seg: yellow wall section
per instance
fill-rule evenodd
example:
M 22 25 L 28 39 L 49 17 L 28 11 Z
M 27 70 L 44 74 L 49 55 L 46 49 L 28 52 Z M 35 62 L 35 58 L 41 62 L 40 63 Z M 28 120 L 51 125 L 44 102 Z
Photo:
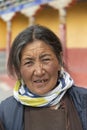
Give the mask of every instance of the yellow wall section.
M 6 47 L 6 24 L 1 18 L 0 20 L 0 49 L 2 49 Z
M 67 10 L 67 47 L 70 48 L 87 48 L 87 2 L 85 2 L 81 3 L 83 2 L 79 3 L 71 7 Z
M 59 28 L 58 30 L 59 23 L 59 19 L 58 10 L 56 10 L 48 6 L 44 7 L 44 9 L 38 12 L 35 17 L 35 23 L 40 24 L 46 26 L 54 31 L 54 33 L 58 34 Z
M 12 20 L 12 42 L 17 35 L 19 33 L 28 26 L 29 22 L 27 17 L 19 13 L 17 13 Z
M 87 2 L 80 2 L 72 6 L 67 9 L 67 17 L 66 21 L 67 33 L 67 47 L 70 48 L 87 48 Z M 59 17 L 58 10 L 51 8 L 53 7 L 46 6 L 41 10 L 36 13 L 35 18 L 35 23 L 38 24 L 44 25 L 48 27 L 54 31 L 58 36 L 59 34 Z M 12 38 L 11 40 L 12 42 L 19 32 L 20 32 L 29 25 L 29 19 L 27 17 L 20 13 L 17 13 L 12 20 Z M 1 18 L 0 21 L 0 49 L 6 48 L 6 24 Z

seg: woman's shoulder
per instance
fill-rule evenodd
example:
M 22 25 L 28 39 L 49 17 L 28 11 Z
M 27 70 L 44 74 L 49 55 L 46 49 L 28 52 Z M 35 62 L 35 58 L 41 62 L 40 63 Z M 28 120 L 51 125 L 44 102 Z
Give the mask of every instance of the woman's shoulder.
M 10 126 L 14 124 L 15 128 L 17 124 L 17 122 L 21 122 L 20 124 L 22 124 L 23 110 L 23 105 L 21 104 L 17 101 L 15 99 L 12 95 L 11 97 L 9 97 L 4 100 L 0 103 L 0 119 L 3 123 L 4 122 L 6 128 L 8 128 L 10 129 L 8 130 L 12 130 L 10 128 L 12 128 L 14 126 Z M 15 124 L 14 121 L 14 117 L 15 119 Z M 20 121 L 19 120 L 20 118 Z M 21 128 L 21 125 L 20 126 Z
M 18 105 L 19 107 L 19 104 L 15 99 L 13 96 L 11 96 L 7 98 L 2 101 L 1 101 L 0 105 L 0 109 L 1 107 L 5 107 L 6 105 L 6 108 L 14 106 L 14 107 Z
M 1 118 L 2 114 L 6 115 L 10 115 L 10 113 L 14 113 L 16 111 L 17 113 L 17 110 L 22 110 L 22 106 L 23 107 L 18 101 L 17 102 L 13 96 L 11 96 L 3 100 L 0 104 L 0 116 Z
M 75 93 L 76 94 L 83 95 L 87 95 L 87 88 L 85 87 L 84 87 L 73 85 L 69 90 L 70 94 Z
M 71 96 L 74 102 L 76 108 L 78 112 L 83 125 L 83 128 L 86 130 L 87 126 L 87 122 L 86 124 L 87 120 L 87 88 L 76 86 L 74 85 L 70 88 L 69 93 Z
M 16 100 L 15 99 L 13 96 L 11 96 L 3 100 L 0 104 L 0 113 L 2 111 L 6 111 L 10 112 L 10 110 L 13 111 L 18 108 L 18 109 L 22 109 L 23 106 Z
M 2 100 L 0 104 L 5 103 L 11 103 L 15 101 L 14 97 L 12 96 L 8 97 L 6 99 Z
M 77 108 L 79 112 L 84 111 L 82 110 L 86 108 L 87 111 L 87 88 L 77 86 L 73 85 L 69 90 L 70 91 L 68 91 L 74 102 L 76 107 Z

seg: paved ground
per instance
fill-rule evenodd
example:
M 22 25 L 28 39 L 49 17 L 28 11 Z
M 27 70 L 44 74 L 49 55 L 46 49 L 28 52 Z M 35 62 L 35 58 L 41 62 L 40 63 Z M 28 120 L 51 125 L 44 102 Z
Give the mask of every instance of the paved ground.
M 7 83 L 0 82 L 0 102 L 8 97 L 13 94 L 13 89 L 6 84 Z
M 13 94 L 13 89 L 15 82 L 15 81 L 10 78 L 6 75 L 2 75 L 4 76 L 0 76 L 0 102 Z

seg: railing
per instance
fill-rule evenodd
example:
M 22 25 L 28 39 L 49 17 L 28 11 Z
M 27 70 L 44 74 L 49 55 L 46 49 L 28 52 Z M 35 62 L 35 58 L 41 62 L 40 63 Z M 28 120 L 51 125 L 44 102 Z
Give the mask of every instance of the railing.
M 4 10 L 9 7 L 10 9 L 10 7 L 14 7 L 23 3 L 31 2 L 33 0 L 25 0 L 27 1 L 23 0 L 0 0 L 0 10 L 4 9 L 2 10 Z
M 13 12 L 13 13 L 18 12 L 23 9 L 27 8 L 28 7 L 35 6 L 48 3 L 49 2 L 53 0 L 0 0 L 0 15 L 1 15 Z

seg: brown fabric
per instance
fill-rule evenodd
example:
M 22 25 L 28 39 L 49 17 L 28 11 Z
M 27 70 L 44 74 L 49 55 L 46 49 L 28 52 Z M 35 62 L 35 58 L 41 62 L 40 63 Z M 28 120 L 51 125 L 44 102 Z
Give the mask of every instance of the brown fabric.
M 62 100 L 61 103 L 61 104 L 60 108 L 56 110 L 52 110 L 48 108 L 39 108 L 25 107 L 24 114 L 24 130 L 82 130 L 82 128 L 80 120 L 77 112 L 71 99 L 68 94 L 67 96 L 65 95 Z
M 68 94 L 66 95 L 65 95 L 63 99 L 63 103 L 65 107 L 66 114 L 67 118 L 67 130 L 83 130 L 81 121 L 80 120 L 79 116 L 76 109 L 74 104 L 69 94 Z
M 4 130 L 4 128 L 2 122 L 0 120 L 0 130 Z
M 64 117 L 65 112 L 64 109 L 53 110 L 48 108 L 30 108 L 26 107 L 25 110 L 25 130 L 59 130 L 57 129 L 62 130 L 66 130 L 65 115 Z

